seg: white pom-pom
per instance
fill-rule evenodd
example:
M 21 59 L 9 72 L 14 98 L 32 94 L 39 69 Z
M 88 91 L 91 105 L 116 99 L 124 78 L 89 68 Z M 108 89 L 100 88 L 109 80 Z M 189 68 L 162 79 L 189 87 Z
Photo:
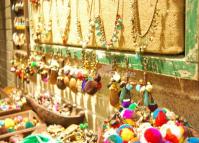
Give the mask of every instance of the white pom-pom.
M 149 92 L 151 92 L 153 88 L 151 84 L 147 84 L 149 85 L 146 85 L 146 90 Z
M 146 90 L 146 86 L 142 86 L 140 90 L 140 93 L 142 93 Z

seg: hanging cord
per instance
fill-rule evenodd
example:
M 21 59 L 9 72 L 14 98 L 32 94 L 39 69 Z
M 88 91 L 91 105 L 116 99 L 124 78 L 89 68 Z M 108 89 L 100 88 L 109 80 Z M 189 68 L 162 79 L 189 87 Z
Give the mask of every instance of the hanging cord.
M 91 5 L 89 7 L 89 11 L 88 9 L 89 13 L 89 20 L 91 20 L 93 8 L 93 4 L 95 4 L 94 1 L 95 0 L 91 0 Z M 88 5 L 89 5 L 89 4 L 88 3 Z
M 49 5 L 50 9 L 49 7 L 49 11 L 48 14 L 49 12 L 49 17 L 48 22 L 51 20 L 52 16 L 52 9 L 51 11 L 52 7 L 52 1 L 50 0 L 49 1 L 50 4 Z M 42 15 L 41 13 L 39 14 L 41 14 L 43 19 L 42 18 L 43 22 L 45 22 L 44 17 L 44 11 L 43 4 L 45 0 L 43 0 L 41 4 Z M 48 1 L 49 0 L 47 0 L 47 1 Z M 46 24 L 46 26 L 47 26 L 47 25 Z
M 141 31 L 139 31 L 139 33 L 140 35 L 139 35 L 142 38 L 145 37 L 149 32 L 150 31 L 150 28 L 153 25 L 153 22 L 156 15 L 156 11 L 157 11 L 157 4 L 158 4 L 158 0 L 156 0 L 156 3 L 155 3 L 155 8 L 154 8 L 153 16 L 152 18 L 149 26 L 147 30 L 144 34 L 141 34 Z M 139 14 L 138 0 L 137 0 L 137 15 L 138 15 L 138 17 L 140 17 L 140 14 Z M 139 27 L 140 27 L 140 22 L 139 22 Z M 140 18 L 137 18 L 140 19 Z M 140 30 L 140 29 L 139 30 Z
M 117 14 L 116 12 L 117 16 L 119 14 L 120 4 L 120 0 L 118 0 L 117 7 Z
M 76 16 L 79 20 L 79 0 L 76 0 Z
M 101 0 L 98 0 L 98 15 L 101 15 Z

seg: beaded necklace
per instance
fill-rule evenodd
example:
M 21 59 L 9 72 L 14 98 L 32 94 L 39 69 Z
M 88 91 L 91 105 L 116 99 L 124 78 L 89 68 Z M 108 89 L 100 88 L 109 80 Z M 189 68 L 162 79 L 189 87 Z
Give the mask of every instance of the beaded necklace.
M 136 48 L 136 52 L 143 52 L 145 48 L 146 49 L 150 42 L 152 42 L 154 35 L 154 33 L 157 28 L 157 24 L 158 24 L 157 20 L 158 16 L 158 12 L 157 8 L 158 0 L 156 0 L 155 5 L 155 7 L 152 19 L 148 28 L 142 35 L 141 32 L 140 26 L 139 7 L 139 1 L 137 0 L 130 0 L 130 6 L 132 14 L 131 13 L 132 17 L 131 21 L 132 23 L 132 36 L 134 44 L 134 45 Z
M 104 48 L 111 49 L 109 48 L 114 48 L 114 44 L 118 42 L 119 40 L 119 35 L 121 31 L 123 28 L 123 22 L 122 18 L 119 13 L 119 10 L 120 0 L 118 0 L 117 9 L 116 18 L 114 24 L 115 22 L 114 29 L 114 30 L 112 34 L 112 38 L 108 41 L 106 39 L 103 23 L 103 22 L 100 16 L 100 0 L 99 1 L 99 15 L 96 16 L 95 20 L 95 24 L 96 36 L 98 37 L 98 41 L 101 45 Z
M 89 26 L 87 30 L 87 36 L 86 34 L 85 39 L 82 39 L 80 43 L 81 44 L 83 49 L 87 47 L 88 43 L 89 43 L 91 38 L 94 34 L 95 26 L 94 19 L 92 17 L 92 12 L 94 8 L 93 9 L 93 5 L 95 5 L 93 0 L 91 1 L 91 5 L 89 7 L 89 3 L 87 0 L 87 4 L 89 16 Z
M 68 39 L 69 31 L 70 19 L 71 11 L 70 4 L 70 0 L 61 0 L 57 0 L 56 3 L 56 10 L 57 18 L 56 16 L 57 20 L 57 23 L 61 37 L 63 45 L 64 44 L 66 44 Z M 62 1 L 61 3 L 61 7 L 59 2 L 59 5 L 58 7 L 58 1 L 60 2 L 61 1 Z M 60 14 L 65 13 L 65 15 L 64 16 Z M 62 18 L 65 17 L 64 19 Z M 67 2 L 64 2 L 65 1 Z
M 75 21 L 76 29 L 75 33 L 76 31 L 77 43 L 81 43 L 80 42 L 82 39 L 82 34 L 80 21 L 79 14 L 79 0 L 76 0 L 76 18 Z
M 52 1 L 50 0 L 46 0 L 48 2 L 49 4 L 49 16 L 47 20 L 44 18 L 47 16 L 44 16 L 44 12 L 45 14 L 44 9 L 44 0 L 41 2 L 41 11 L 40 13 L 41 17 L 41 21 L 43 25 L 43 29 L 42 34 L 41 36 L 45 43 L 46 41 L 48 42 L 53 39 L 51 39 L 52 37 L 52 15 L 51 10 L 52 12 L 51 8 L 52 10 Z

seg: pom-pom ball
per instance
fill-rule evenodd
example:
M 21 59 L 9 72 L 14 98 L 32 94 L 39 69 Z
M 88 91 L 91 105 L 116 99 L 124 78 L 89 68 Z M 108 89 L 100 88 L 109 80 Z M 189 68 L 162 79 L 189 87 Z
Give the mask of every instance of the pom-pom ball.
M 161 126 L 166 123 L 167 123 L 168 120 L 167 119 L 166 115 L 163 111 L 159 111 L 157 118 L 155 120 L 155 125 L 157 126 Z
M 122 139 L 124 142 L 128 142 L 132 140 L 133 139 L 135 134 L 134 133 L 132 129 L 128 128 L 125 128 L 121 130 L 120 135 Z
M 15 126 L 15 123 L 13 119 L 7 118 L 5 120 L 5 127 L 7 128 L 11 128 Z
M 129 105 L 131 106 L 127 107 L 129 108 L 127 109 L 134 110 L 136 109 L 138 105 L 135 103 L 133 103 Z
M 162 136 L 159 130 L 154 128 L 150 128 L 146 130 L 144 134 L 145 140 L 150 143 L 162 143 L 163 139 L 162 140 Z
M 112 135 L 108 137 L 104 142 L 105 143 L 123 143 L 122 138 L 120 136 L 116 135 Z
M 121 116 L 125 119 L 132 119 L 134 115 L 135 114 L 133 110 L 128 109 L 124 109 L 121 114 L 123 115 Z
M 27 128 L 31 128 L 35 126 L 34 125 L 32 122 L 29 121 L 25 123 L 25 127 Z
M 123 99 L 122 104 L 122 105 L 124 108 L 128 108 L 131 103 L 131 99 Z

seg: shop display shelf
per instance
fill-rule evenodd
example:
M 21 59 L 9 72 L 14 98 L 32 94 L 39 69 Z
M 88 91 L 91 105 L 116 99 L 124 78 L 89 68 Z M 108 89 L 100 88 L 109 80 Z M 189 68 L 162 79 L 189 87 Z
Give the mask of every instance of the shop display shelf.
M 24 118 L 28 118 L 30 120 L 36 119 L 38 121 L 37 125 L 31 128 L 24 129 L 8 133 L 2 134 L 0 134 L 0 141 L 3 140 L 7 140 L 9 137 L 19 134 L 27 135 L 35 131 L 36 130 L 37 130 L 44 127 L 45 124 L 42 121 L 36 114 L 36 113 L 31 110 L 27 111 L 26 111 L 18 113 L 8 115 L 0 117 L 0 120 L 3 120 L 7 118 L 13 118 L 18 116 L 22 116 Z

